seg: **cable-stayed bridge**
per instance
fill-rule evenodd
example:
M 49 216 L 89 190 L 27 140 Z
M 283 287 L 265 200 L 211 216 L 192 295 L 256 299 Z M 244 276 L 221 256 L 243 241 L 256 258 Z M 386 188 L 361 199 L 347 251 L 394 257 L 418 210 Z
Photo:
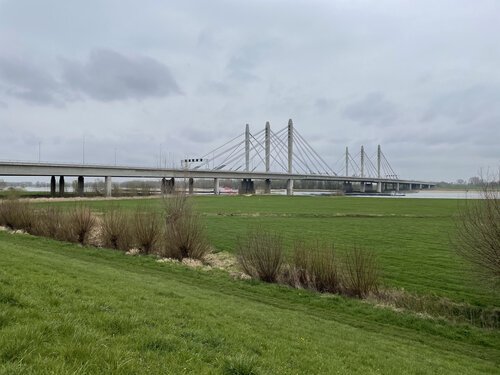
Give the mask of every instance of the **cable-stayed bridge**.
M 201 156 L 182 160 L 180 168 L 157 168 L 101 165 L 52 163 L 6 162 L 0 161 L 0 176 L 51 176 L 51 192 L 52 196 L 64 194 L 66 176 L 78 178 L 77 192 L 83 196 L 84 177 L 105 177 L 106 195 L 111 195 L 111 177 L 140 178 L 159 178 L 162 182 L 162 191 L 169 193 L 175 189 L 175 179 L 182 178 L 187 179 L 189 192 L 193 192 L 195 179 L 213 179 L 215 195 L 219 193 L 219 180 L 224 179 L 240 179 L 240 193 L 255 193 L 254 180 L 264 180 L 264 193 L 270 193 L 273 180 L 286 181 L 288 196 L 293 194 L 294 180 L 335 181 L 342 183 L 344 191 L 351 192 L 356 188 L 361 192 L 373 191 L 379 193 L 389 190 L 393 191 L 429 188 L 434 187 L 433 183 L 429 182 L 400 179 L 378 145 L 376 155 L 370 157 L 362 146 L 360 151 L 353 156 L 346 147 L 345 153 L 332 168 L 324 159 L 293 126 L 291 119 L 286 127 L 274 132 L 268 122 L 262 131 L 252 134 L 247 124 L 244 132 L 235 137 L 213 150 Z M 59 176 L 58 192 L 56 188 L 56 176 Z

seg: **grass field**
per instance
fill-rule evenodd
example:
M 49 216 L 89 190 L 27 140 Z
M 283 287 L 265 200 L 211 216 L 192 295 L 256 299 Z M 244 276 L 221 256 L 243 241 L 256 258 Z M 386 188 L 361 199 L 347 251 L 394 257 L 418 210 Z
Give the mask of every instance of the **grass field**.
M 337 197 L 235 196 L 222 197 L 203 196 L 194 198 L 195 205 L 204 217 L 210 240 L 217 250 L 233 252 L 238 236 L 243 236 L 250 227 L 262 226 L 281 233 L 289 247 L 296 238 L 333 243 L 340 250 L 356 245 L 376 251 L 383 273 L 383 283 L 390 287 L 401 288 L 413 292 L 447 297 L 455 301 L 486 306 L 500 306 L 500 296 L 486 288 L 473 277 L 467 266 L 454 252 L 450 244 L 455 232 L 454 217 L 463 201 L 446 199 L 398 199 Z M 134 209 L 139 206 L 159 210 L 163 209 L 161 199 L 143 199 L 145 200 L 93 201 L 86 203 L 99 212 L 118 205 L 125 209 Z M 70 206 L 78 203 L 73 202 L 49 203 Z
M 86 374 L 90 373 L 117 374 L 155 373 L 160 374 L 202 373 L 239 374 L 316 374 L 373 373 L 422 374 L 430 373 L 451 374 L 499 373 L 500 369 L 500 336 L 498 332 L 464 325 L 457 325 L 376 307 L 361 301 L 250 281 L 233 280 L 223 271 L 200 271 L 177 265 L 156 262 L 151 256 L 132 257 L 116 251 L 82 247 L 46 239 L 0 232 L 0 374 Z M 208 213 L 213 200 L 200 200 L 199 205 Z

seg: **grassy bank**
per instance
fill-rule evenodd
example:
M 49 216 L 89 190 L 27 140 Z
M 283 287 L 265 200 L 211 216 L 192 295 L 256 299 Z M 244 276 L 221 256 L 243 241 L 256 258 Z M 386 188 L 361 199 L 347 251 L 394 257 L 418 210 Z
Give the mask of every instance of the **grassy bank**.
M 400 199 L 333 197 L 240 196 L 222 197 L 205 196 L 194 198 L 195 205 L 204 217 L 210 240 L 217 250 L 233 252 L 237 237 L 245 234 L 249 227 L 263 226 L 281 233 L 289 246 L 295 238 L 334 243 L 338 250 L 355 245 L 374 250 L 382 267 L 384 284 L 391 287 L 400 288 L 421 294 L 432 294 L 449 298 L 457 302 L 464 302 L 485 306 L 500 306 L 500 297 L 480 284 L 472 275 L 467 265 L 455 253 L 450 244 L 455 232 L 454 217 L 463 201 L 446 199 Z M 98 211 L 104 211 L 117 205 L 125 209 L 134 209 L 139 206 L 162 210 L 161 199 L 138 200 L 88 201 L 89 206 Z M 74 202 L 59 202 L 54 204 L 66 206 L 77 204 Z
M 132 257 L 116 251 L 87 248 L 29 236 L 0 232 L 0 373 L 10 374 L 49 373 L 172 373 L 270 374 L 275 373 L 494 373 L 499 371 L 500 339 L 498 332 L 462 325 L 451 325 L 444 322 L 374 307 L 361 301 L 291 289 L 275 285 L 233 280 L 226 273 L 214 271 L 208 272 L 157 262 L 151 257 Z

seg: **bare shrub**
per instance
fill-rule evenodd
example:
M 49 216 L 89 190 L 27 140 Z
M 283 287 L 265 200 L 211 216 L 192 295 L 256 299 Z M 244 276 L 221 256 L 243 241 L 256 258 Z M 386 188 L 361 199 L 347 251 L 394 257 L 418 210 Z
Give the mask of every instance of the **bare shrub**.
M 454 241 L 458 254 L 468 261 L 474 266 L 480 278 L 491 280 L 498 288 L 500 285 L 500 191 L 491 183 L 485 183 L 481 191 L 481 199 L 472 201 L 467 199 L 465 208 L 461 209 L 456 224 L 456 236 Z
M 283 242 L 281 236 L 262 229 L 257 229 L 249 232 L 245 238 L 239 238 L 237 246 L 237 259 L 244 272 L 251 276 L 266 282 L 276 282 L 277 279 L 283 266 L 284 259 Z
M 342 275 L 343 293 L 361 298 L 368 296 L 372 292 L 377 292 L 379 280 L 378 270 L 374 253 L 357 247 L 354 247 L 345 254 L 343 265 Z
M 334 293 L 339 291 L 340 287 L 340 283 L 335 253 L 333 246 L 329 246 L 317 242 L 314 244 L 306 244 L 301 241 L 297 241 L 294 245 L 293 265 L 295 270 L 297 281 L 301 286 L 321 292 L 327 292 Z
M 193 208 L 190 201 L 185 195 L 180 194 L 166 199 L 165 234 L 165 238 L 160 255 L 180 260 L 184 258 L 192 258 L 202 260 L 210 252 L 210 247 L 206 237 L 204 228 L 198 214 L 194 212 Z
M 89 235 L 96 224 L 96 219 L 89 207 L 81 206 L 77 206 L 64 215 L 62 220 L 61 235 L 62 239 L 83 244 L 88 244 Z
M 102 218 L 101 233 L 101 239 L 104 246 L 125 251 L 129 250 L 132 246 L 131 220 L 130 215 L 118 208 L 114 208 L 105 212 Z
M 0 203 L 0 223 L 5 226 L 11 229 L 17 229 L 24 230 L 31 233 L 31 228 L 33 224 L 34 218 L 34 214 L 30 204 L 27 202 L 16 199 L 8 199 Z
M 162 234 L 162 230 L 160 218 L 157 213 L 145 210 L 138 209 L 135 213 L 133 219 L 132 229 L 134 236 L 134 241 L 139 247 L 141 252 L 148 255 L 154 251 Z
M 39 236 L 47 237 L 55 239 L 64 239 L 64 235 L 62 232 L 63 222 L 65 218 L 62 212 L 59 208 L 53 207 L 48 207 L 37 210 L 35 213 L 34 220 L 32 227 L 32 234 Z

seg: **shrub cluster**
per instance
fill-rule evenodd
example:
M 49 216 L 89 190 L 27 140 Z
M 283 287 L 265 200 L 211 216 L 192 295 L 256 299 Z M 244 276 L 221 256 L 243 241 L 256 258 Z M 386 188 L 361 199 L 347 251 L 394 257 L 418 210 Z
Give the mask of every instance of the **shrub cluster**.
M 167 240 L 163 243 L 162 255 L 167 257 L 182 260 L 180 259 L 186 258 L 203 259 L 210 249 L 200 217 L 194 210 L 190 202 L 186 196 L 182 195 L 178 195 L 166 199 L 165 229 L 166 233 L 165 237 Z
M 266 282 L 276 282 L 283 266 L 284 260 L 283 243 L 282 239 L 279 235 L 263 230 L 254 230 L 248 234 L 245 238 L 238 240 L 237 255 L 238 261 L 244 272 L 253 277 Z
M 294 243 L 291 260 L 285 263 L 285 250 L 281 236 L 259 228 L 249 232 L 245 238 L 238 240 L 237 251 L 237 260 L 243 271 L 252 277 L 267 282 L 278 282 L 287 284 L 293 287 L 314 290 L 320 292 L 336 293 L 364 298 L 371 293 L 377 292 L 379 280 L 376 261 L 374 253 L 355 247 L 346 251 L 341 256 L 336 254 L 333 246 L 327 246 L 318 242 L 311 244 L 300 241 Z
M 100 217 L 96 216 L 89 208 L 83 205 L 62 209 L 54 207 L 37 208 L 28 202 L 15 199 L 10 199 L 0 202 L 0 225 L 7 227 L 12 230 L 21 230 L 34 235 L 48 237 L 60 240 L 78 243 L 83 245 L 96 244 L 115 249 L 127 251 L 134 247 L 138 248 L 140 253 L 171 257 L 179 260 L 188 257 L 202 260 L 210 250 L 201 221 L 192 208 L 190 201 L 184 196 L 176 196 L 166 199 L 166 207 L 164 215 L 142 208 L 130 213 L 115 207 L 106 212 Z

